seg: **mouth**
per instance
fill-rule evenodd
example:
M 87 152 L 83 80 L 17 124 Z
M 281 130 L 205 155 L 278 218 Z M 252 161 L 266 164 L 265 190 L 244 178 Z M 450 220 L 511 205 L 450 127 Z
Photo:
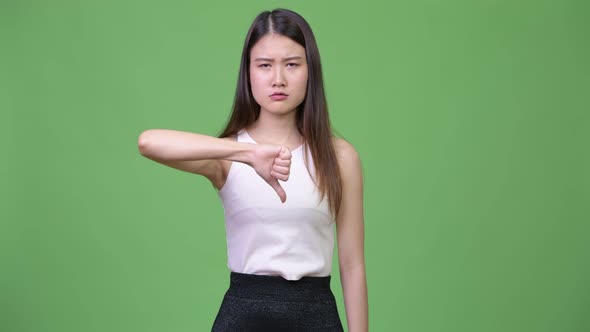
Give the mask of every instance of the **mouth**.
M 281 92 L 277 92 L 270 95 L 270 99 L 274 101 L 282 101 L 287 99 L 288 95 L 284 93 Z

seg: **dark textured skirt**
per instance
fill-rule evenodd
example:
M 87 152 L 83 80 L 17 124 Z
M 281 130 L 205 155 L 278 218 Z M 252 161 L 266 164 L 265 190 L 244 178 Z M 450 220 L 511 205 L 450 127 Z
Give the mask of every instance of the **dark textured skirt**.
M 330 276 L 322 277 L 314 277 L 306 276 L 296 281 L 291 281 L 279 276 L 256 275 L 231 272 L 229 288 L 225 294 L 212 328 L 212 332 L 241 331 L 317 331 L 330 332 L 343 331 L 337 308 L 335 299 L 330 287 Z

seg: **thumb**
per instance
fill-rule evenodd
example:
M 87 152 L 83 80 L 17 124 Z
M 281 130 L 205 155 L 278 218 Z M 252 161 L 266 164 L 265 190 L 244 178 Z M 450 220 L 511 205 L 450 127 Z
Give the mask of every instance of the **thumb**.
M 282 146 L 280 151 L 279 152 L 279 158 L 284 159 L 290 159 L 292 157 L 291 154 L 291 150 L 290 152 L 289 148 Z
M 286 193 L 276 178 L 272 178 L 269 182 L 269 183 L 271 186 L 277 193 L 280 198 L 280 199 L 283 204 L 286 200 Z

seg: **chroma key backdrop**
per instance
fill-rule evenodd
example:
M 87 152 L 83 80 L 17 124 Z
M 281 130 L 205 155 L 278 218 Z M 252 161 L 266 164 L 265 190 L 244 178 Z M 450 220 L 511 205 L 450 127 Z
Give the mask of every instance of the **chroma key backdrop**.
M 90 0 L 30 1 L 4 0 L 0 2 L 0 143 L 2 147 L 0 229 L 0 331 L 13 332 L 176 332 L 209 331 L 229 282 L 222 206 L 214 188 L 205 178 L 157 164 L 139 154 L 136 139 L 144 129 L 163 128 L 217 135 L 227 119 L 233 102 L 243 41 L 251 21 L 263 10 L 285 7 L 301 13 L 310 23 L 319 44 L 330 114 L 335 131 L 355 146 L 364 164 L 365 249 L 369 299 L 370 332 L 590 332 L 590 104 L 590 2 L 581 0 L 221 1 Z M 336 250 L 331 280 L 340 316 L 347 325 Z

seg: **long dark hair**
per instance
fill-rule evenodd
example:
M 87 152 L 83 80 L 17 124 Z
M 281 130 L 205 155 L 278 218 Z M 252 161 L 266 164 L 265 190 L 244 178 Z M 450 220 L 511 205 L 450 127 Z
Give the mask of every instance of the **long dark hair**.
M 316 178 L 315 180 L 322 198 L 327 194 L 331 212 L 335 217 L 339 211 L 342 194 L 342 187 L 340 174 L 332 138 L 332 134 L 324 88 L 319 51 L 311 28 L 304 18 L 295 12 L 285 9 L 274 9 L 276 10 L 262 12 L 254 20 L 247 34 L 243 48 L 235 97 L 232 112 L 225 128 L 218 137 L 227 137 L 237 134 L 240 130 L 249 126 L 257 120 L 260 112 L 260 107 L 255 100 L 251 92 L 249 68 L 251 48 L 265 35 L 272 32 L 289 38 L 304 47 L 308 66 L 308 78 L 306 95 L 302 103 L 297 107 L 296 116 L 296 125 L 304 141 L 304 157 L 310 151 L 314 162 Z

